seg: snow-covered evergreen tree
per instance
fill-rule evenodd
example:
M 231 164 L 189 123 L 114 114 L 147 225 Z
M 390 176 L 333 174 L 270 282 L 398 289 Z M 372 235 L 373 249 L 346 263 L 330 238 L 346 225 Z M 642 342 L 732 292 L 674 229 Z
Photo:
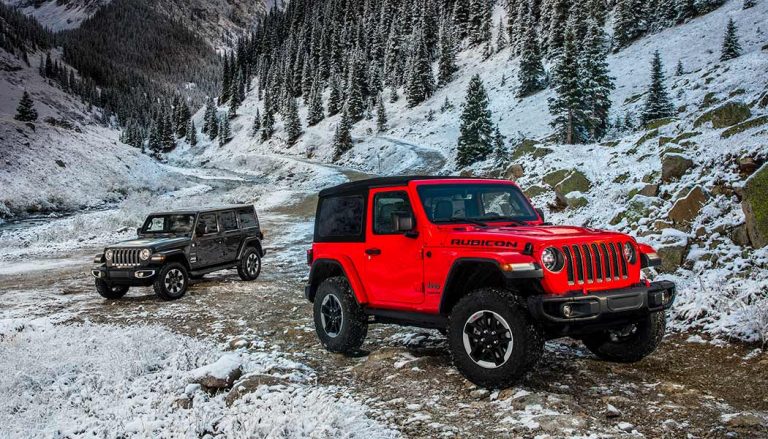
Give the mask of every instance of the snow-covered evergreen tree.
M 496 47 L 496 52 L 500 52 L 507 47 L 507 32 L 503 18 L 501 17 L 498 24 L 497 28 Z
M 350 63 L 349 72 L 346 88 L 346 98 L 344 104 L 347 110 L 347 115 L 353 123 L 360 121 L 364 115 L 365 105 L 357 70 L 358 66 L 356 62 Z
M 217 127 L 218 123 L 217 116 L 217 112 L 215 104 L 212 98 L 209 97 L 207 101 L 206 107 L 204 115 L 204 123 L 202 128 L 202 132 L 206 134 L 210 134 L 212 127 Z M 211 139 L 215 138 L 217 136 L 212 136 Z
M 343 154 L 353 148 L 353 144 L 351 135 L 352 121 L 348 114 L 346 106 L 342 111 L 341 119 L 336 129 L 333 141 L 334 153 L 333 161 L 338 161 Z
M 757 2 L 757 0 L 744 0 L 743 3 L 743 9 L 748 9 L 753 7 L 756 6 Z
M 456 38 L 461 40 L 467 37 L 469 29 L 470 11 L 470 0 L 455 0 L 452 14 Z
M 468 87 L 461 117 L 460 132 L 458 140 L 456 161 L 458 167 L 462 168 L 486 159 L 494 150 L 494 127 L 487 93 L 480 76 L 476 74 L 471 79 Z
M 31 122 L 36 121 L 38 117 L 38 113 L 34 107 L 34 103 L 29 93 L 25 90 L 23 93 L 18 105 L 16 114 L 14 117 L 16 120 L 24 122 Z
M 193 120 L 191 118 L 188 122 L 188 126 L 186 131 L 186 135 L 185 140 L 192 146 L 196 146 L 198 142 L 197 133 L 196 127 Z
M 587 140 L 588 128 L 588 115 L 584 107 L 584 98 L 579 61 L 579 55 L 573 31 L 569 29 L 565 35 L 563 50 L 556 62 L 553 72 L 552 81 L 557 96 L 549 99 L 549 110 L 554 117 L 551 123 L 561 142 L 568 144 L 582 143 Z
M 611 105 L 610 93 L 615 87 L 611 77 L 606 59 L 608 50 L 607 39 L 602 27 L 595 21 L 590 20 L 589 28 L 582 44 L 583 48 L 580 57 L 580 65 L 581 85 L 584 96 L 584 105 L 588 115 L 588 128 L 590 140 L 599 140 L 607 133 L 609 126 L 609 112 Z
M 266 104 L 265 105 L 265 110 L 263 113 L 261 124 L 261 133 L 260 140 L 263 142 L 270 139 L 274 133 L 274 124 L 275 122 L 273 113 L 267 109 Z
M 538 43 L 538 37 L 534 24 L 527 20 L 525 34 L 522 40 L 520 59 L 520 63 L 518 71 L 518 80 L 519 84 L 517 94 L 518 97 L 526 97 L 544 88 L 544 77 L 545 75 Z
M 645 0 L 617 0 L 615 9 L 614 32 L 614 50 L 618 50 L 628 46 L 632 42 L 640 36 L 645 29 L 646 21 Z
M 732 18 L 728 22 L 725 33 L 722 48 L 720 60 L 725 61 L 736 58 L 741 55 L 742 49 L 738 39 L 737 28 Z
M 468 33 L 470 45 L 481 45 L 491 40 L 491 2 L 488 0 L 470 0 L 469 9 L 469 26 Z
M 673 116 L 674 108 L 669 96 L 665 84 L 665 77 L 661 57 L 658 51 L 655 51 L 651 63 L 651 83 L 648 90 L 645 105 L 641 117 L 642 124 L 645 124 L 653 120 Z
M 387 126 L 388 120 L 383 100 L 383 96 L 379 95 L 377 101 L 377 110 L 376 114 L 377 128 L 377 132 L 381 133 L 387 131 Z
M 261 117 L 259 109 L 257 107 L 256 112 L 252 126 L 251 133 L 251 137 L 257 137 L 261 129 Z
M 684 73 L 684 68 L 681 60 L 678 60 L 678 62 L 676 66 L 675 75 L 676 76 L 682 76 L 685 72 Z
M 290 98 L 287 106 L 285 118 L 285 125 L 287 138 L 287 142 L 289 146 L 294 144 L 302 134 L 300 117 L 298 111 L 298 105 L 295 98 Z
M 408 65 L 408 74 L 405 92 L 408 106 L 410 108 L 414 107 L 425 100 L 433 94 L 435 87 L 431 64 L 430 53 L 425 43 L 423 30 L 414 34 L 414 42 Z
M 321 92 L 319 86 L 316 81 L 311 88 L 309 102 L 309 106 L 307 120 L 308 126 L 314 126 L 325 118 Z
M 438 85 L 442 87 L 451 82 L 453 76 L 457 70 L 456 61 L 456 44 L 454 36 L 453 26 L 451 20 L 444 20 L 439 37 L 438 74 Z
M 692 18 L 693 18 L 697 15 L 697 11 L 696 7 L 695 0 L 676 0 L 677 13 L 676 16 L 676 23 L 681 24 Z
M 342 95 L 339 81 L 337 75 L 332 75 L 330 83 L 330 92 L 328 102 L 328 116 L 332 116 L 337 115 L 341 108 L 341 103 Z

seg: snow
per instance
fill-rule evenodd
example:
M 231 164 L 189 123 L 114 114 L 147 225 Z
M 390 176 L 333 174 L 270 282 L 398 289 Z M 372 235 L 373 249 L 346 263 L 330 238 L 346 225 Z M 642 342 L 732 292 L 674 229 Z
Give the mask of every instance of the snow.
M 288 371 L 308 381 L 314 373 L 306 366 L 286 360 L 276 351 L 224 353 L 215 344 L 175 334 L 162 327 L 149 326 L 118 327 L 91 323 L 55 325 L 46 320 L 5 319 L 0 319 L 0 367 L 5 371 L 0 377 L 0 424 L 4 428 L 1 436 L 22 437 L 201 437 L 208 434 L 243 437 L 378 437 L 387 438 L 398 437 L 398 433 L 366 416 L 366 408 L 334 388 L 293 383 L 282 386 L 263 386 L 228 407 L 222 393 L 210 395 L 190 384 L 189 373 L 206 365 L 214 371 L 239 355 L 243 356 L 242 366 L 246 373 L 268 373 L 272 370 Z M 192 397 L 193 407 L 185 410 L 177 406 L 175 401 L 186 394 Z M 214 362 L 217 357 L 229 359 Z
M 112 0 L 71 0 L 64 2 L 60 0 L 49 0 L 45 1 L 33 0 L 3 0 L 4 4 L 20 8 L 21 12 L 27 15 L 33 16 L 43 26 L 55 32 L 78 28 L 83 22 L 94 14 L 101 8 L 109 4 Z
M 208 376 L 219 379 L 225 379 L 230 376 L 233 372 L 241 367 L 241 360 L 239 355 L 234 353 L 227 353 L 213 363 L 194 370 L 190 374 L 190 379 L 195 380 Z

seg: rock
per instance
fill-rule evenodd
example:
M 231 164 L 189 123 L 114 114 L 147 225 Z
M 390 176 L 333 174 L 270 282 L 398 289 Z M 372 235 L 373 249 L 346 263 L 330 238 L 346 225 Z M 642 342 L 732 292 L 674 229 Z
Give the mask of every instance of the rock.
M 578 192 L 587 193 L 592 187 L 592 183 L 581 171 L 573 170 L 569 175 L 555 186 L 555 192 L 561 194 L 566 195 L 572 192 Z
M 655 184 L 646 184 L 638 193 L 641 195 L 648 197 L 654 197 L 658 196 L 659 192 L 659 185 Z
M 535 185 L 534 185 L 527 188 L 523 191 L 527 197 L 532 198 L 547 192 L 547 189 L 541 186 Z
M 749 236 L 746 224 L 742 224 L 731 229 L 728 233 L 729 238 L 737 245 L 742 246 L 748 246 L 750 243 Z
M 662 265 L 658 267 L 659 271 L 669 273 L 676 271 L 683 263 L 687 250 L 687 241 L 686 244 L 678 244 L 680 243 L 664 245 L 657 248 L 657 254 L 662 258 Z
M 240 357 L 234 353 L 229 353 L 224 355 L 214 363 L 194 370 L 190 374 L 193 383 L 199 384 L 205 388 L 210 390 L 230 388 L 235 381 L 242 375 L 241 362 Z
M 672 223 L 662 220 L 655 220 L 653 224 L 653 228 L 658 231 L 661 231 L 668 228 L 670 228 L 674 225 Z
M 587 425 L 587 421 L 583 416 L 572 414 L 547 414 L 535 417 L 535 422 L 539 424 L 539 427 L 542 431 L 555 434 L 559 437 L 566 431 L 570 431 L 583 428 Z
M 686 196 L 679 199 L 674 203 L 667 216 L 676 225 L 688 226 L 697 217 L 706 201 L 710 198 L 701 186 L 697 185 L 688 192 Z
M 621 422 L 617 424 L 617 427 L 621 430 L 628 433 L 630 432 L 634 429 L 634 425 L 630 423 L 626 422 Z
M 191 409 L 193 406 L 193 399 L 187 396 L 183 396 L 173 401 L 173 406 L 178 408 L 185 409 Z
M 556 201 L 558 204 L 572 209 L 577 209 L 588 205 L 588 200 L 578 192 L 572 192 L 562 197 L 556 193 L 557 200 Z
M 671 143 L 680 143 L 680 142 L 690 138 L 695 137 L 703 133 L 699 132 L 686 132 L 679 135 L 673 139 L 672 138 Z
M 728 138 L 732 136 L 753 128 L 768 124 L 768 114 L 763 116 L 757 117 L 738 124 L 729 128 L 725 130 L 721 133 L 721 138 Z
M 669 124 L 678 120 L 677 118 L 673 117 L 668 117 L 652 120 L 646 123 L 645 128 L 649 130 L 656 129 Z
M 640 138 L 635 144 L 636 147 L 641 145 L 651 139 L 659 135 L 659 131 L 658 129 L 654 129 L 650 131 L 649 131 Z
M 668 182 L 681 178 L 693 165 L 693 161 L 689 158 L 680 154 L 665 154 L 662 158 L 662 181 Z
M 758 169 L 758 165 L 752 157 L 744 157 L 739 159 L 738 163 L 739 167 L 739 171 L 743 174 L 750 175 Z
M 520 178 L 524 175 L 524 170 L 522 165 L 518 164 L 511 164 L 504 173 L 503 178 L 510 180 L 516 180 Z
M 231 340 L 230 339 L 229 345 L 230 349 L 235 350 L 239 349 L 240 348 L 247 347 L 249 343 L 245 338 L 241 337 L 236 337 Z
M 732 101 L 724 104 L 703 114 L 694 121 L 694 127 L 700 126 L 708 122 L 712 123 L 713 128 L 717 129 L 729 127 L 743 122 L 751 117 L 751 112 L 749 106 L 740 102 Z
M 474 175 L 473 171 L 465 169 L 461 171 L 459 175 L 462 177 L 473 177 Z
M 541 143 L 532 139 L 524 139 L 520 144 L 515 147 L 512 152 L 511 157 L 512 160 L 516 160 L 527 154 L 531 154 L 533 157 L 538 158 L 545 156 L 553 152 L 551 149 L 537 146 Z
M 606 410 L 606 414 L 605 412 L 607 418 L 616 418 L 621 416 L 621 411 L 611 404 L 607 404 Z
M 765 420 L 762 419 L 754 414 L 743 412 L 745 413 L 729 414 L 724 415 L 720 418 L 727 426 L 735 428 L 754 428 L 768 425 Z
M 483 399 L 487 397 L 490 393 L 487 389 L 477 389 L 470 392 L 470 396 L 475 399 Z
M 763 166 L 750 177 L 745 184 L 743 192 L 742 207 L 745 215 L 747 232 L 751 243 L 753 247 L 758 248 L 768 246 L 768 195 L 768 164 Z
M 571 171 L 569 170 L 564 169 L 560 170 L 556 170 L 545 175 L 542 179 L 544 183 L 553 188 L 567 177 Z
M 225 400 L 227 405 L 231 405 L 238 399 L 239 399 L 246 394 L 254 392 L 261 386 L 285 385 L 289 382 L 285 379 L 275 376 L 260 374 L 254 374 L 252 375 L 247 375 L 236 382 L 232 387 L 231 391 L 226 395 Z
M 625 209 L 617 214 L 610 222 L 611 225 L 616 225 L 625 220 L 630 224 L 637 223 L 640 219 L 650 217 L 652 209 L 657 206 L 660 201 L 656 198 L 653 198 L 640 195 L 635 195 L 628 203 Z
M 712 92 L 708 92 L 704 97 L 704 98 L 702 102 L 702 108 L 707 108 L 715 104 L 720 102 L 720 98 L 717 98 L 716 93 Z

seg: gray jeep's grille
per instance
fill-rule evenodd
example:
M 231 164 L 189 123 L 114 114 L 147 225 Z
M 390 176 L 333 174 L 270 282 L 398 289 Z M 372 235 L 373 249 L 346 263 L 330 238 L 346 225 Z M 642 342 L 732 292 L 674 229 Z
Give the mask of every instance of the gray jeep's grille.
M 616 281 L 628 278 L 627 267 L 627 262 L 624 257 L 621 243 L 617 242 L 588 243 L 568 245 L 562 247 L 565 257 L 567 276 L 570 285 L 580 284 L 578 285 Z
M 135 267 L 140 265 L 140 261 L 139 254 L 142 249 L 113 249 L 113 254 L 112 261 L 110 266 L 118 268 L 124 268 Z

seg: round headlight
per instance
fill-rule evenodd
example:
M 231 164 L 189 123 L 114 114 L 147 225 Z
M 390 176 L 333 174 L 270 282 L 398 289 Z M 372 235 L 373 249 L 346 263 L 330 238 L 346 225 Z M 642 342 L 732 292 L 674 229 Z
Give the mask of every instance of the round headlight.
M 626 242 L 624 245 L 623 251 L 625 259 L 629 262 L 633 264 L 635 263 L 636 259 L 636 254 L 634 246 L 629 242 Z
M 561 253 L 555 247 L 551 247 L 546 249 L 542 252 L 541 259 L 542 265 L 548 270 L 553 272 L 557 272 L 561 270 L 563 266 L 563 259 Z
M 148 249 L 142 249 L 140 253 L 140 259 L 144 261 L 148 260 L 149 259 L 151 255 L 151 251 Z
M 113 250 L 109 249 L 107 251 L 106 249 L 104 256 L 106 260 L 110 260 L 111 262 L 113 255 Z

